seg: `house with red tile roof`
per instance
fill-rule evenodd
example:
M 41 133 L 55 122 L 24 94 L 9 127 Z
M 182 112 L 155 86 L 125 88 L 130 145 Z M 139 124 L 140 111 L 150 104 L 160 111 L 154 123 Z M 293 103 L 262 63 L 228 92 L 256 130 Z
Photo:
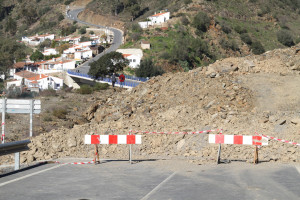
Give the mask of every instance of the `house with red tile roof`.
M 27 44 L 32 46 L 36 46 L 38 45 L 47 39 L 54 40 L 55 38 L 55 34 L 48 34 L 40 35 L 36 34 L 38 35 L 28 37 L 24 36 L 22 38 L 22 42 L 23 42 Z
M 138 68 L 140 64 L 141 60 L 143 56 L 143 53 L 141 49 L 118 49 L 117 52 L 122 53 L 123 57 L 126 58 L 129 62 L 129 66 L 132 68 Z
M 170 19 L 170 12 L 159 12 L 161 13 L 156 13 L 153 15 L 147 18 L 149 20 L 142 22 L 137 23 L 139 24 L 141 28 L 147 28 L 151 26 L 159 25 L 163 23 L 164 23 Z
M 7 88 L 15 86 L 19 86 L 23 83 L 21 82 L 24 81 L 24 85 L 30 90 L 30 88 L 37 88 L 37 86 L 40 90 L 49 89 L 49 88 L 57 90 L 63 87 L 63 79 L 56 77 L 48 75 L 42 74 L 38 74 L 28 71 L 21 71 L 23 72 L 18 72 L 14 74 L 14 80 L 9 82 L 7 82 Z

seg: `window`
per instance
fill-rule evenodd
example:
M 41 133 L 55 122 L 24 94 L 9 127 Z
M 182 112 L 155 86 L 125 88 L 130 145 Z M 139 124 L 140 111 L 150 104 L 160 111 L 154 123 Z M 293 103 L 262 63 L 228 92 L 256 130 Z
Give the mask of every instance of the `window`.
M 133 59 L 133 62 L 136 62 L 136 59 Z

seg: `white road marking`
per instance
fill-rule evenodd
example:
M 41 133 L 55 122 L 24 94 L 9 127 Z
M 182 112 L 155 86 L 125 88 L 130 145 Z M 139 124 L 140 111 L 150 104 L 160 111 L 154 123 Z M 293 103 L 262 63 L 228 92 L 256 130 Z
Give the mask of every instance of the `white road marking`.
M 173 177 L 177 172 L 175 172 L 172 174 L 163 181 L 158 185 L 151 191 L 145 196 L 140 200 L 146 200 L 154 193 L 165 183 Z
M 300 165 L 295 165 L 295 167 L 299 173 L 300 175 Z
M 1 187 L 10 183 L 12 183 L 26 178 L 42 173 L 56 168 L 60 167 L 64 165 L 65 165 L 67 164 L 62 164 L 60 165 L 59 165 L 46 169 L 36 172 L 35 172 L 31 174 L 25 175 L 25 176 L 14 179 L 0 184 L 0 188 Z

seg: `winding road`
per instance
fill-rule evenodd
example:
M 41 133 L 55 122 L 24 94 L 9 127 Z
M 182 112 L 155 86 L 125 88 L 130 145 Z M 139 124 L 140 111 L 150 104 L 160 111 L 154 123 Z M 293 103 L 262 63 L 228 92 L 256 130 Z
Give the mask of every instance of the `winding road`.
M 81 9 L 69 10 L 67 13 L 67 18 L 89 26 L 93 26 L 99 28 L 106 28 L 111 31 L 113 32 L 114 36 L 112 44 L 110 47 L 100 54 L 99 54 L 93 58 L 89 59 L 88 61 L 84 63 L 78 68 L 76 68 L 76 72 L 77 71 L 79 70 L 79 73 L 86 74 L 87 74 L 90 68 L 89 64 L 97 60 L 105 54 L 108 53 L 112 52 L 117 50 L 122 43 L 123 34 L 121 30 L 115 28 L 98 25 L 93 24 L 79 20 L 78 17 L 79 13 L 83 11 L 85 9 L 83 8 L 79 8 Z M 74 72 L 75 70 L 75 69 L 73 70 Z

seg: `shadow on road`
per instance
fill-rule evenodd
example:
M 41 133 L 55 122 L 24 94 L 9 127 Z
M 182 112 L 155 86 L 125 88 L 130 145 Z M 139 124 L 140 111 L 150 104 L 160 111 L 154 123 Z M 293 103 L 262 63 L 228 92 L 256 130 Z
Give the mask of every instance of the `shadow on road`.
M 28 170 L 32 169 L 48 164 L 48 163 L 46 160 L 45 162 L 41 162 L 27 167 L 25 167 L 21 169 L 5 173 L 1 174 L 0 173 L 0 178 L 1 178 L 15 174 Z

